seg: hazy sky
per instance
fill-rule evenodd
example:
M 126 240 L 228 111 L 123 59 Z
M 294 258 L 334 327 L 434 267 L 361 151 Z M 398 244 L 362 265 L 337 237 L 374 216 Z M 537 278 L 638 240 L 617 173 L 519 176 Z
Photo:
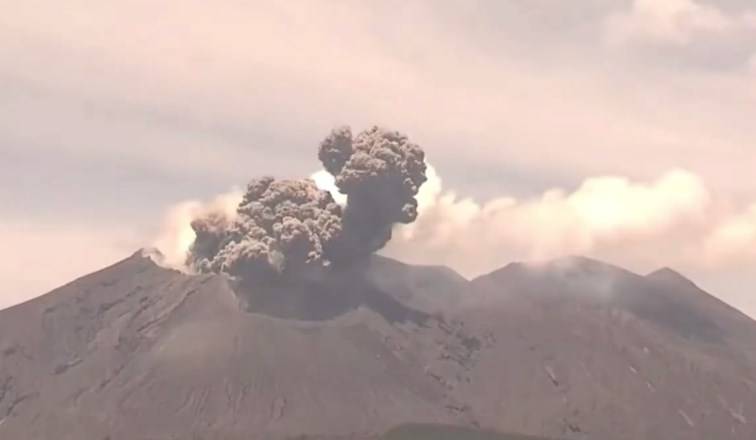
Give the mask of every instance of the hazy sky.
M 335 125 L 348 124 L 359 130 L 373 123 L 401 130 L 424 147 L 440 178 L 425 190 L 425 215 L 413 230 L 403 229 L 388 253 L 415 262 L 450 264 L 469 276 L 491 270 L 512 261 L 584 253 L 642 272 L 666 265 L 676 267 L 723 298 L 756 316 L 756 7 L 751 0 L 688 0 L 312 1 L 269 2 L 168 0 L 164 1 L 0 1 L 0 150 L 0 238 L 2 242 L 0 307 L 43 292 L 152 243 L 172 206 L 189 199 L 208 199 L 263 173 L 286 177 L 306 176 L 318 169 L 316 145 Z

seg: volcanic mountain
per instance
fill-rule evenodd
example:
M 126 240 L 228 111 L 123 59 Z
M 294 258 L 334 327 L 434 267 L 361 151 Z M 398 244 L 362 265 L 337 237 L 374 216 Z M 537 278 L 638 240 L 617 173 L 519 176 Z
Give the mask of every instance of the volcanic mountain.
M 756 439 L 756 323 L 667 268 L 644 277 L 597 261 L 575 257 L 540 265 L 513 264 L 471 282 L 444 267 L 418 267 L 379 257 L 331 271 L 324 279 L 273 286 L 238 285 L 223 275 L 188 275 L 159 266 L 143 252 L 28 302 L 0 311 L 0 439 L 212 439 L 357 438 L 423 438 L 420 426 L 444 426 L 486 430 L 567 439 Z

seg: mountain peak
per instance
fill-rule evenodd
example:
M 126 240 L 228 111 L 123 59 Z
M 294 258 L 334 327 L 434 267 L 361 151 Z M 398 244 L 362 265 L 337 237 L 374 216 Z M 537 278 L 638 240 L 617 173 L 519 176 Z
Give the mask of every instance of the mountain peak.
M 570 271 L 585 272 L 594 272 L 598 270 L 606 271 L 609 270 L 619 269 L 619 268 L 609 263 L 584 256 L 576 255 L 571 255 L 551 260 L 544 264 L 545 267 L 562 271 L 566 270 Z
M 695 283 L 677 271 L 668 267 L 664 267 L 646 275 L 646 278 L 653 281 L 659 281 L 664 282 L 682 284 L 680 285 L 696 286 Z
M 498 279 L 507 279 L 523 277 L 558 277 L 581 278 L 585 277 L 592 278 L 605 278 L 632 275 L 633 274 L 617 266 L 602 261 L 579 255 L 571 255 L 543 261 L 529 262 L 512 262 L 501 268 L 484 275 L 478 277 L 473 281 L 478 281 Z
M 664 280 L 685 278 L 668 268 L 643 277 L 600 261 L 574 256 L 541 263 L 513 263 L 481 281 L 472 282 L 443 269 L 407 265 L 382 258 L 333 271 L 325 279 L 272 286 L 239 284 L 225 276 L 184 274 L 155 265 L 147 248 L 116 264 L 76 280 L 40 298 L 0 312 L 0 430 L 5 438 L 46 439 L 51 431 L 63 438 L 249 438 L 250 432 L 271 440 L 299 437 L 399 439 L 436 434 L 432 428 L 404 428 L 384 437 L 363 437 L 398 425 L 436 423 L 525 432 L 552 438 L 589 431 L 594 438 L 635 439 L 652 432 L 658 438 L 755 438 L 756 428 L 741 420 L 756 420 L 756 398 L 750 385 L 755 377 L 754 323 L 699 291 Z M 628 409 L 608 418 L 593 409 L 619 404 Z M 709 393 L 721 397 L 715 402 L 698 397 Z M 679 417 L 669 417 L 670 408 L 679 409 Z

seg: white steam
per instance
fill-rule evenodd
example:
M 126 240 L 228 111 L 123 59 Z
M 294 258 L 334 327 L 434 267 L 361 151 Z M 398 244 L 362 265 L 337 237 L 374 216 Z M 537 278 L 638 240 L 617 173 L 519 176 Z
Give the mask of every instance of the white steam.
M 469 276 L 481 274 L 514 260 L 542 261 L 577 254 L 594 256 L 634 266 L 653 268 L 657 265 L 698 266 L 713 266 L 727 263 L 726 259 L 740 259 L 756 255 L 756 206 L 746 213 L 731 212 L 708 190 L 701 178 L 685 170 L 671 170 L 652 182 L 635 182 L 623 177 L 604 176 L 586 179 L 576 190 L 552 189 L 537 197 L 526 199 L 502 196 L 481 204 L 469 198 L 460 198 L 452 191 L 444 191 L 441 179 L 433 168 L 429 166 L 427 182 L 418 195 L 420 215 L 415 223 L 397 226 L 393 239 L 384 253 L 414 263 L 448 265 Z
M 756 260 L 756 203 L 743 212 L 722 221 L 710 234 L 705 241 L 705 255 L 713 262 L 725 261 L 729 264 Z
M 192 221 L 213 212 L 220 212 L 226 215 L 230 220 L 236 216 L 236 210 L 243 197 L 244 192 L 236 188 L 228 192 L 218 195 L 211 200 L 206 202 L 195 200 L 184 201 L 168 209 L 164 216 L 159 235 L 152 245 L 162 253 L 159 263 L 168 267 L 183 271 L 189 270 L 186 264 L 189 251 L 197 236 L 191 225 Z
M 347 202 L 347 196 L 339 191 L 336 185 L 336 178 L 328 172 L 324 170 L 320 170 L 310 175 L 310 177 L 319 189 L 330 192 L 334 200 L 340 205 L 345 206 Z
M 395 226 L 393 238 L 382 253 L 411 263 L 447 265 L 469 276 L 486 272 L 514 260 L 542 261 L 567 255 L 581 254 L 610 259 L 620 264 L 646 263 L 648 267 L 667 265 L 679 267 L 715 267 L 756 261 L 756 204 L 746 209 L 732 209 L 708 190 L 701 178 L 685 170 L 672 170 L 651 182 L 635 182 L 623 177 L 595 177 L 586 179 L 576 190 L 552 189 L 537 197 L 525 199 L 503 196 L 481 203 L 444 189 L 442 179 L 430 164 L 426 172 L 428 180 L 418 192 L 418 218 L 414 223 Z M 180 203 L 167 211 L 161 234 L 155 244 L 164 254 L 164 265 L 183 269 L 188 251 L 195 237 L 190 222 L 201 215 L 221 209 L 231 217 L 242 196 L 242 191 L 231 191 L 205 203 L 194 201 Z M 323 170 L 311 176 L 319 188 L 330 192 L 339 203 L 345 203 L 344 195 L 338 192 L 332 176 Z

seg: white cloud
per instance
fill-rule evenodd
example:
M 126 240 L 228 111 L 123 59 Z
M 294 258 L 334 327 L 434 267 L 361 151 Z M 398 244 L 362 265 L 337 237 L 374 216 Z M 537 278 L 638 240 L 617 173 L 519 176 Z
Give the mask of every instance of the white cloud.
M 741 70 L 743 66 L 747 66 L 749 57 L 756 47 L 756 13 L 747 10 L 738 12 L 721 10 L 716 5 L 695 0 L 635 0 L 628 10 L 609 15 L 604 22 L 604 41 L 611 47 L 623 49 L 635 49 L 646 61 L 655 59 L 655 64 L 671 64 L 680 67 L 708 70 Z
M 125 3 L 101 2 L 96 5 L 76 0 L 65 5 L 35 0 L 12 6 L 15 13 L 0 17 L 0 50 L 7 54 L 0 62 L 4 75 L 29 86 L 0 108 L 0 143 L 42 155 L 52 149 L 80 154 L 84 159 L 99 156 L 144 163 L 171 172 L 217 174 L 217 168 L 237 180 L 265 171 L 260 168 L 287 169 L 295 160 L 300 174 L 313 165 L 301 153 L 336 124 L 347 123 L 360 128 L 376 122 L 402 130 L 427 147 L 431 159 L 445 168 L 448 178 L 461 180 L 462 171 L 451 172 L 451 163 L 467 170 L 498 166 L 574 180 L 590 175 L 610 173 L 647 179 L 673 166 L 691 169 L 714 185 L 728 185 L 756 192 L 750 179 L 731 180 L 748 172 L 742 153 L 756 133 L 750 122 L 756 97 L 744 79 L 713 77 L 660 77 L 648 71 L 654 60 L 632 66 L 609 66 L 604 56 L 585 43 L 556 58 L 548 45 L 517 47 L 519 37 L 507 30 L 532 27 L 522 20 L 539 20 L 526 6 L 504 8 L 501 20 L 518 21 L 516 28 L 498 26 L 494 16 L 482 16 L 486 9 L 465 8 L 463 21 L 448 9 L 423 2 L 364 5 L 357 3 L 283 3 L 269 6 L 201 2 Z M 561 48 L 572 43 L 555 34 Z M 585 17 L 570 4 L 570 16 Z M 534 8 L 546 9 L 551 2 L 542 2 Z
M 603 256 L 619 264 L 649 268 L 665 265 L 681 267 L 726 267 L 756 259 L 756 206 L 741 211 L 730 209 L 721 196 L 710 191 L 699 176 L 684 170 L 673 170 L 650 182 L 633 181 L 625 177 L 603 176 L 589 178 L 573 191 L 557 188 L 549 190 L 538 197 L 522 199 L 502 195 L 481 204 L 470 198 L 461 198 L 453 191 L 445 189 L 435 167 L 428 165 L 428 179 L 418 194 L 418 219 L 410 225 L 397 225 L 393 239 L 383 253 L 406 261 L 422 264 L 445 264 L 469 276 L 478 275 L 512 261 L 544 260 L 575 254 Z M 190 221 L 206 213 L 220 211 L 232 218 L 243 194 L 240 190 L 234 190 L 206 202 L 186 201 L 171 207 L 165 214 L 160 233 L 153 243 L 165 255 L 164 264 L 181 269 L 194 236 Z M 337 189 L 325 171 L 312 174 L 320 188 L 331 192 L 344 204 L 346 199 Z
M 725 261 L 731 264 L 739 265 L 743 264 L 748 265 L 756 262 L 756 203 L 754 205 L 740 213 L 726 219 L 719 224 L 715 228 L 706 239 L 705 244 L 706 255 L 712 262 Z
M 347 200 L 347 196 L 339 191 L 336 185 L 335 177 L 323 169 L 311 174 L 310 178 L 314 180 L 318 188 L 330 192 L 336 202 L 342 205 L 345 205 Z
M 698 176 L 682 170 L 672 170 L 653 182 L 634 182 L 622 177 L 599 177 L 587 179 L 573 192 L 557 189 L 550 190 L 537 198 L 522 200 L 505 196 L 480 204 L 470 199 L 460 199 L 453 193 L 441 190 L 441 180 L 434 174 L 420 195 L 420 216 L 414 224 L 397 227 L 395 237 L 386 250 L 388 254 L 420 263 L 449 265 L 469 275 L 475 275 L 493 269 L 512 260 L 547 259 L 565 255 L 593 253 L 601 249 L 637 241 L 652 242 L 676 229 L 696 226 L 706 222 L 706 215 L 712 202 L 709 191 Z
M 611 15 L 607 20 L 606 25 L 607 39 L 612 43 L 641 42 L 656 42 L 677 45 L 689 44 L 698 35 L 703 34 L 716 35 L 754 26 L 752 15 L 746 13 L 736 16 L 727 14 L 713 5 L 705 4 L 692 0 L 635 0 L 629 11 Z
M 729 17 L 713 6 L 699 4 L 693 0 L 635 0 L 632 4 L 630 11 L 611 15 L 607 21 L 607 36 L 612 43 L 622 43 L 635 40 L 646 41 L 655 41 L 666 43 L 683 45 L 689 43 L 694 34 L 700 32 L 723 32 L 729 30 L 734 24 L 733 18 Z
M 152 245 L 159 250 L 162 255 L 158 262 L 168 267 L 181 270 L 187 270 L 186 265 L 188 252 L 196 237 L 195 233 L 190 223 L 194 220 L 212 212 L 221 212 L 228 218 L 235 218 L 236 210 L 242 199 L 243 191 L 235 189 L 225 193 L 221 194 L 206 202 L 195 200 L 184 201 L 169 208 L 163 217 L 160 230 Z
M 542 261 L 575 254 L 592 256 L 641 272 L 669 266 L 699 275 L 711 286 L 722 286 L 726 279 L 746 277 L 756 261 L 756 205 L 739 209 L 731 204 L 725 195 L 713 193 L 699 176 L 684 170 L 672 170 L 651 181 L 634 181 L 624 177 L 604 176 L 589 178 L 573 191 L 558 188 L 547 191 L 538 197 L 521 199 L 502 195 L 481 204 L 469 198 L 461 198 L 454 191 L 446 190 L 434 167 L 428 166 L 428 180 L 418 193 L 419 215 L 415 223 L 396 226 L 393 239 L 381 253 L 412 263 L 447 265 L 470 277 L 494 270 L 512 261 Z M 181 268 L 194 237 L 190 222 L 208 210 L 222 210 L 231 216 L 241 197 L 240 192 L 234 191 L 219 196 L 207 203 L 193 201 L 179 204 L 167 211 L 161 235 L 156 244 L 167 257 L 165 263 Z M 736 304 L 752 307 L 752 297 L 731 288 L 721 296 Z M 314 174 L 320 187 L 342 197 L 324 171 Z

